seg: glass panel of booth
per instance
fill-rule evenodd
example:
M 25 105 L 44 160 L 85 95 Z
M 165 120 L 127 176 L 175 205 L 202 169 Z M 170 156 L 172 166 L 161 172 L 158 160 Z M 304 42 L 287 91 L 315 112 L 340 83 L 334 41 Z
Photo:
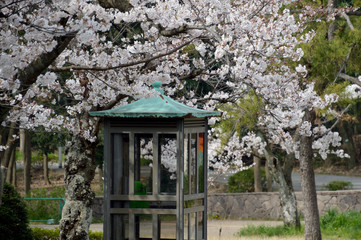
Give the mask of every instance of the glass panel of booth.
M 159 174 L 160 182 L 159 193 L 163 195 L 176 195 L 176 186 L 177 178 L 176 174 L 177 170 L 177 134 L 159 134 L 159 149 L 158 162 Z
M 184 136 L 184 195 L 193 194 L 204 193 L 204 149 L 204 132 L 200 133 L 186 133 Z
M 153 134 L 148 134 L 134 133 L 134 195 L 150 195 L 154 194 L 171 195 L 176 195 L 176 185 L 177 155 L 177 134 L 156 134 L 157 139 L 155 140 L 158 144 L 158 146 L 154 146 L 153 141 Z M 156 181 L 156 185 L 158 189 L 153 189 L 153 181 Z M 155 169 L 154 157 L 158 157 Z M 159 171 L 154 176 L 153 171 Z M 154 153 L 156 151 L 156 156 Z
M 198 226 L 197 231 L 197 239 L 204 239 L 204 218 L 203 220 L 204 212 L 202 211 L 198 212 L 197 213 L 197 222 Z
M 204 220 L 203 215 L 204 217 L 204 212 L 202 211 L 198 211 L 200 212 L 195 212 L 184 214 L 184 239 L 191 240 L 197 239 L 200 240 L 204 239 Z
M 112 141 L 112 156 L 113 160 L 109 167 L 110 172 L 111 176 L 110 178 L 113 183 L 114 184 L 110 184 L 111 188 L 111 194 L 125 195 L 129 194 L 129 134 L 123 134 L 115 133 L 111 135 Z
M 159 214 L 160 222 L 160 239 L 176 239 L 176 232 L 177 228 L 176 223 L 176 215 L 164 214 L 160 215 Z
M 129 238 L 129 216 L 126 214 L 112 214 L 111 217 L 111 227 L 112 231 L 110 235 L 111 239 L 121 239 L 128 240 Z
M 184 195 L 188 195 L 189 193 L 189 169 L 188 165 L 189 159 L 188 155 L 189 151 L 189 134 L 185 134 L 184 137 L 184 173 L 183 175 L 184 177 L 183 181 Z
M 204 133 L 198 133 L 198 148 L 197 153 L 198 151 L 197 157 L 198 175 L 198 192 L 200 193 L 204 193 L 204 154 L 203 156 L 204 150 Z
M 135 217 L 135 235 L 136 239 L 152 239 L 153 235 L 153 231 L 152 225 L 153 227 L 152 220 L 152 215 L 148 214 L 136 214 Z
M 134 145 L 135 143 L 134 152 L 134 195 L 152 195 L 153 191 L 152 187 L 153 171 L 152 165 L 153 157 L 153 134 L 134 134 Z
M 190 171 L 190 193 L 192 194 L 196 194 L 197 192 L 197 135 L 196 133 L 192 133 L 191 135 L 190 142 L 190 167 L 189 165 Z

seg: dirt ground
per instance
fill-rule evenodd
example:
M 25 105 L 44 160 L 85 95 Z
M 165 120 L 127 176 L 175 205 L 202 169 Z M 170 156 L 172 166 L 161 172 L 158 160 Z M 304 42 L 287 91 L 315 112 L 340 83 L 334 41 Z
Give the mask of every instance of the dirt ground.
M 42 188 L 47 188 L 50 192 L 55 186 L 60 187 L 65 187 L 64 178 L 64 168 L 53 169 L 49 169 L 49 177 L 51 184 L 49 185 L 45 184 L 43 176 L 43 168 L 40 166 L 32 166 L 31 171 L 31 189 Z M 24 185 L 24 174 L 23 169 L 17 169 L 17 181 L 16 187 L 17 191 L 22 195 L 20 196 L 25 196 Z M 96 195 L 103 195 L 102 180 L 100 180 L 99 174 L 97 171 L 95 177 L 92 182 L 92 188 Z

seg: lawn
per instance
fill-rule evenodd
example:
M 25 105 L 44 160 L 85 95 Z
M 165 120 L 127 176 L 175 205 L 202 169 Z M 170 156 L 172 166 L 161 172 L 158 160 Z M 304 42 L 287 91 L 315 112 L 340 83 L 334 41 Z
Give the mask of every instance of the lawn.
M 348 211 L 340 213 L 335 210 L 329 210 L 326 214 L 321 217 L 321 231 L 324 239 L 361 239 L 361 213 L 356 211 Z M 249 226 L 240 230 L 238 234 L 239 238 L 234 239 L 251 239 L 255 239 L 303 239 L 304 229 L 303 227 L 299 230 L 293 228 L 282 226 L 263 226 Z

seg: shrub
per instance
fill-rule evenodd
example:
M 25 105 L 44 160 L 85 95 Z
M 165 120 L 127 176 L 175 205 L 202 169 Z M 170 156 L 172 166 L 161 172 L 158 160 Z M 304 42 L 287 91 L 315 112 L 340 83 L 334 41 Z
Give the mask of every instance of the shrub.
M 25 205 L 21 199 L 20 195 L 16 191 L 13 186 L 5 182 L 3 193 L 2 204 L 0 207 L 0 239 L 15 240 L 21 239 L 24 240 L 32 240 L 32 235 L 30 227 L 28 225 L 28 219 Z
M 249 169 L 241 171 L 240 171 L 229 177 L 228 182 L 228 192 L 236 193 L 239 192 L 254 192 L 254 174 L 253 169 Z M 265 191 L 266 187 L 266 182 L 265 171 L 262 167 L 261 170 L 261 177 L 262 187 Z
M 57 240 L 59 237 L 59 233 L 60 233 L 58 228 L 53 229 L 49 229 L 39 228 L 36 227 L 32 229 L 34 238 L 32 239 L 37 240 Z M 89 231 L 89 240 L 102 240 L 103 238 L 103 233 L 101 232 L 95 232 Z
M 327 185 L 323 186 L 328 190 L 330 191 L 345 190 L 351 190 L 353 186 L 351 182 L 345 181 L 331 181 Z

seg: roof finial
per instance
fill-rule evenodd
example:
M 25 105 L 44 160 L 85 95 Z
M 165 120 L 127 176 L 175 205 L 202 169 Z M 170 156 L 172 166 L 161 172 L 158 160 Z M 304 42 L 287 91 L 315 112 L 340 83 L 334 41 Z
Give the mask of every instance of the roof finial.
M 152 84 L 152 85 L 156 91 L 157 91 L 162 94 L 164 94 L 164 89 L 163 91 L 160 87 L 162 86 L 162 82 L 158 81 L 157 81 Z

